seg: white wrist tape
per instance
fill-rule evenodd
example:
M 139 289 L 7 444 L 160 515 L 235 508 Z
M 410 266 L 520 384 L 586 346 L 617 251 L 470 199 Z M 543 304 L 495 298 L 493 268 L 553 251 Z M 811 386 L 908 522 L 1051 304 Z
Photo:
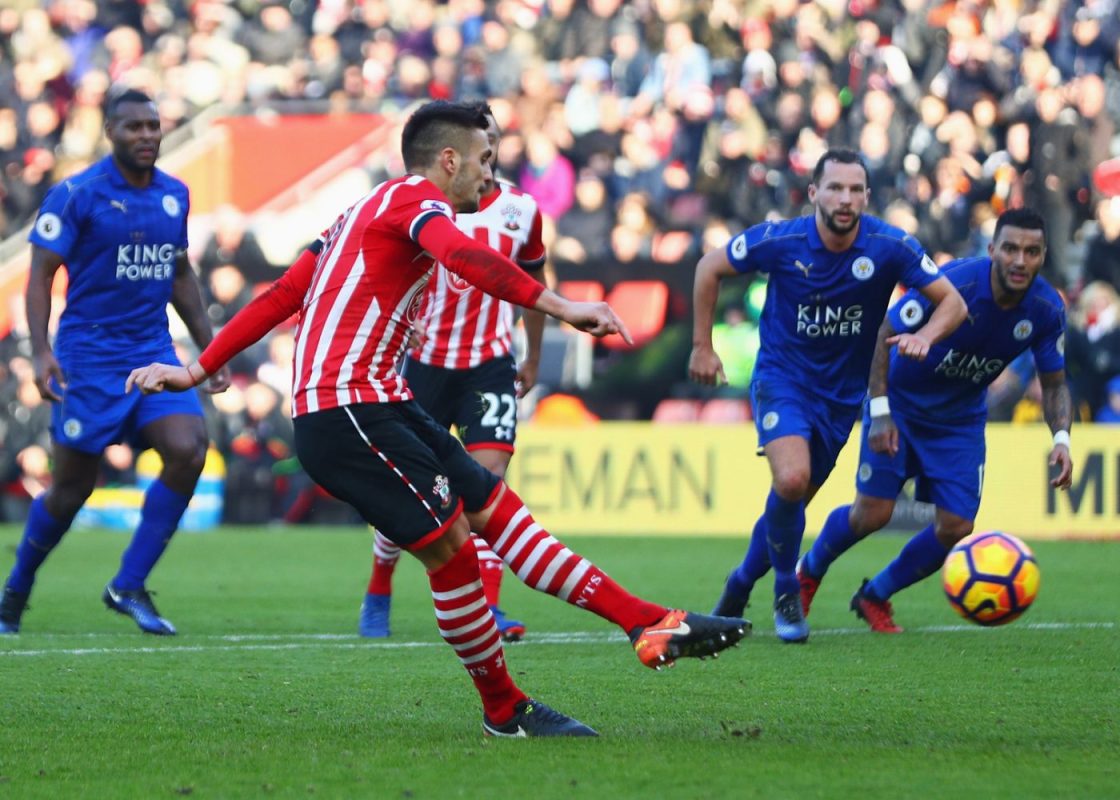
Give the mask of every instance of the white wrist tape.
M 871 397 L 869 405 L 870 414 L 872 418 L 890 415 L 890 410 L 887 396 Z
M 1058 430 L 1053 437 L 1053 446 L 1064 445 L 1068 448 L 1070 447 L 1070 433 L 1066 430 Z

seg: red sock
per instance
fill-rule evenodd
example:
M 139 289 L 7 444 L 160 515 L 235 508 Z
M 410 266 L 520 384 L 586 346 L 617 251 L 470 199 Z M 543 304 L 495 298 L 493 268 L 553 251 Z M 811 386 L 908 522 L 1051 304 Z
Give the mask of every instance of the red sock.
M 515 712 L 514 706 L 527 697 L 513 682 L 506 667 L 500 636 L 482 590 L 477 553 L 472 540 L 468 540 L 451 560 L 429 575 L 438 626 L 442 637 L 451 645 L 471 677 L 480 695 L 487 718 L 498 725 L 507 722 Z
M 523 582 L 532 588 L 555 596 L 571 604 L 584 608 L 618 625 L 626 632 L 655 623 L 667 613 L 668 609 L 633 596 L 592 563 L 574 553 L 553 537 L 535 521 L 521 499 L 506 485 L 505 491 L 497 502 L 490 505 L 491 515 L 480 534 Z
M 504 564 L 488 545 L 484 539 L 472 536 L 478 554 L 481 578 L 484 592 L 488 605 L 496 607 L 499 603 L 500 591 L 504 570 Z
M 393 574 L 400 557 L 400 548 L 385 537 L 379 532 L 375 531 L 374 552 L 374 562 L 370 582 L 367 590 L 367 594 L 384 595 L 391 595 Z

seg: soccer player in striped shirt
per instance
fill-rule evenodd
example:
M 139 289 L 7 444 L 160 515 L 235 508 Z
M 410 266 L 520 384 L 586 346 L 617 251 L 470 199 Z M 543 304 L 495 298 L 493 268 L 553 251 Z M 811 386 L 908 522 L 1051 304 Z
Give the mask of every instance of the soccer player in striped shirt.
M 801 596 L 806 615 L 829 566 L 859 540 L 887 525 L 905 480 L 916 477 L 918 498 L 936 504 L 935 521 L 906 542 L 897 558 L 853 595 L 850 608 L 877 633 L 901 633 L 894 620 L 890 596 L 938 571 L 953 545 L 971 533 L 980 503 L 984 471 L 987 387 L 1023 352 L 1030 349 L 1040 375 L 1044 416 L 1054 436 L 1049 463 L 1058 468 L 1050 485 L 1067 490 L 1073 473 L 1068 441 L 1073 409 L 1064 369 L 1065 311 L 1060 294 L 1039 275 L 1046 253 L 1044 220 L 1031 209 L 1014 209 L 1000 215 L 987 256 L 953 261 L 942 268 L 968 303 L 969 319 L 947 338 L 933 346 L 924 362 L 900 358 L 890 345 L 898 334 L 919 329 L 931 314 L 928 300 L 910 291 L 894 304 L 879 329 L 870 380 L 870 402 L 864 412 L 856 501 L 833 510 L 813 546 L 797 564 Z
M 442 425 L 455 428 L 471 456 L 496 476 L 504 478 L 514 450 L 517 424 L 517 400 L 535 385 L 545 315 L 534 309 L 524 310 L 526 353 L 519 367 L 512 354 L 513 309 L 510 303 L 490 296 L 439 264 L 428 285 L 422 317 L 418 325 L 420 344 L 410 350 L 403 369 L 414 398 Z M 513 260 L 542 283 L 545 259 L 540 212 L 534 199 L 506 181 L 487 180 L 477 212 L 456 215 L 456 227 Z M 383 534 L 375 532 L 373 571 L 359 620 L 359 633 L 366 637 L 389 637 L 389 624 L 393 575 L 401 550 Z M 498 605 L 504 565 L 483 538 L 472 534 L 479 557 L 484 593 L 504 641 L 518 641 L 525 633 L 524 622 L 506 616 Z M 489 105 L 480 105 L 487 119 L 492 172 L 496 165 L 501 132 Z
M 426 566 L 440 631 L 470 675 L 482 700 L 484 732 L 497 736 L 594 736 L 594 730 L 528 697 L 511 678 L 497 627 L 482 589 L 478 558 L 470 532 L 475 530 L 527 585 L 608 619 L 626 632 L 641 663 L 657 669 L 682 657 L 707 657 L 737 643 L 750 629 L 745 620 L 695 614 L 647 602 L 627 592 L 591 562 L 575 554 L 542 528 L 514 492 L 467 454 L 461 443 L 417 404 L 395 366 L 417 317 L 427 283 L 437 261 L 490 295 L 549 314 L 593 335 L 629 334 L 607 303 L 573 303 L 546 289 L 501 254 L 461 232 L 453 222 L 454 212 L 476 212 L 485 183 L 492 179 L 486 117 L 477 106 L 436 100 L 419 108 L 406 123 L 401 137 L 407 176 L 385 182 L 344 213 L 317 246 L 305 253 L 272 287 L 234 317 L 196 361 L 184 368 L 155 363 L 130 374 L 127 384 L 148 392 L 189 389 L 297 310 L 300 314 L 294 368 L 293 408 L 297 453 L 308 474 L 328 491 L 352 505 L 370 523 Z

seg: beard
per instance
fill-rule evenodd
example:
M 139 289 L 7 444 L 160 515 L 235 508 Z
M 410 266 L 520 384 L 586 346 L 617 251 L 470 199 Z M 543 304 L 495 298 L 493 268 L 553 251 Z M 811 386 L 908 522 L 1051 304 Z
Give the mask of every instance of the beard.
M 825 226 L 834 233 L 841 235 L 850 233 L 857 225 L 862 215 L 852 212 L 852 220 L 846 227 L 837 222 L 835 216 L 837 212 L 824 215 Z

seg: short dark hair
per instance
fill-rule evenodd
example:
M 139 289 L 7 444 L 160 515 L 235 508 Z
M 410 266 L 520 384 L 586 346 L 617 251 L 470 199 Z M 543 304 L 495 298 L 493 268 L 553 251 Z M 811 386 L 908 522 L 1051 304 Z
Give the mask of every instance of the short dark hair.
M 1045 222 L 1042 216 L 1031 208 L 1018 208 L 1005 211 L 997 219 L 993 240 L 998 240 L 1002 229 L 1007 226 L 1025 229 L 1041 231 L 1045 243 L 1046 239 L 1046 231 Z
M 455 102 L 438 100 L 424 104 L 410 116 L 402 132 L 402 154 L 406 169 L 423 168 L 432 164 L 440 151 L 449 146 L 461 150 L 466 148 L 466 134 L 475 129 L 486 130 L 488 126 L 487 112 L 490 108 L 484 104 Z
M 856 151 L 849 148 L 836 147 L 828 149 L 817 161 L 812 174 L 812 184 L 818 185 L 823 175 L 825 164 L 830 161 L 845 164 L 858 164 L 863 170 L 865 174 L 865 181 L 869 180 L 869 170 L 861 155 Z
M 119 107 L 124 104 L 134 103 L 143 104 L 149 104 L 153 103 L 152 97 L 142 91 L 132 88 L 128 88 L 118 93 L 112 94 L 108 101 L 106 112 L 106 118 L 111 121 L 119 116 Z

